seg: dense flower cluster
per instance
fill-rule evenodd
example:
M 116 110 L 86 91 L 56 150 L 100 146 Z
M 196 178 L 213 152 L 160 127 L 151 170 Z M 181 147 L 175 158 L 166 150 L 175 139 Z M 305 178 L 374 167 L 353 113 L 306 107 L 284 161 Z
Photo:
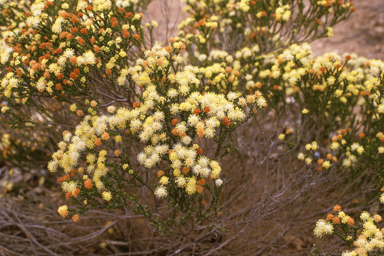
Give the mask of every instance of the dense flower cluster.
M 383 218 L 379 215 L 375 215 L 371 216 L 368 212 L 361 213 L 360 218 L 362 222 L 356 227 L 354 219 L 344 213 L 338 204 L 334 209 L 338 215 L 328 214 L 326 220 L 322 219 L 318 221 L 314 232 L 316 236 L 320 237 L 325 234 L 332 234 L 336 227 L 340 227 L 340 229 L 343 234 L 338 233 L 341 238 L 351 246 L 356 248 L 352 251 L 347 251 L 343 252 L 342 256 L 361 256 L 366 255 L 376 250 L 384 250 L 384 230 L 380 230 L 377 225 Z
M 108 107 L 108 115 L 86 115 L 77 127 L 74 133 L 67 131 L 63 133 L 64 140 L 58 144 L 60 150 L 53 154 L 48 166 L 49 171 L 55 172 L 60 166 L 65 171 L 66 175 L 60 178 L 63 190 L 67 193 L 67 197 L 77 197 L 84 188 L 90 190 L 94 184 L 98 192 L 105 201 L 110 201 L 120 191 L 116 186 L 109 184 L 106 180 L 112 168 L 107 166 L 112 166 L 115 171 L 126 171 L 129 167 L 129 174 L 139 179 L 138 174 L 139 167 L 128 164 L 135 159 L 119 158 L 124 152 L 124 142 L 133 139 L 148 145 L 136 157 L 138 163 L 147 169 L 164 168 L 158 171 L 159 183 L 153 194 L 159 198 L 167 197 L 170 192 L 181 191 L 187 195 L 203 192 L 204 187 L 210 189 L 207 179 L 215 180 L 212 185 L 218 188 L 224 183 L 219 177 L 221 168 L 218 162 L 203 156 L 203 152 L 198 143 L 200 139 L 213 139 L 218 145 L 216 157 L 220 152 L 220 146 L 225 136 L 231 132 L 260 109 L 266 107 L 266 101 L 259 91 L 244 97 L 239 97 L 232 92 L 227 95 L 196 91 L 200 82 L 196 77 L 195 69 L 187 65 L 182 71 L 174 73 L 170 72 L 170 67 L 177 62 L 177 56 L 171 52 L 177 42 L 165 48 L 155 45 L 152 49 L 145 52 L 145 58 L 137 60 L 136 65 L 126 70 L 122 69 L 117 80 L 132 81 L 136 88 L 139 101 L 134 103 L 132 108 L 121 107 L 117 109 L 112 105 Z M 161 76 L 160 83 L 155 80 L 155 76 Z M 77 106 L 73 105 L 70 110 L 77 111 Z M 80 161 L 85 153 L 86 163 Z M 168 162 L 169 166 L 164 166 L 164 160 Z M 105 144 L 108 149 L 102 149 Z M 80 176 L 75 176 L 77 171 Z M 113 140 L 113 146 L 109 145 Z

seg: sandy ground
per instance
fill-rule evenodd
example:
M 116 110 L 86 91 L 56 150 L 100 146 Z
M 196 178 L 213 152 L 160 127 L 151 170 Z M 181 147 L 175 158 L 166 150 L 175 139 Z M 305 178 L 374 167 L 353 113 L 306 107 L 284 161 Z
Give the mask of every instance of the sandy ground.
M 370 59 L 384 59 L 384 0 L 356 0 L 354 3 L 356 10 L 349 18 L 334 27 L 334 38 L 328 38 L 317 40 L 311 44 L 316 55 L 322 54 L 326 52 L 335 51 L 339 53 L 357 53 L 358 55 L 366 57 Z

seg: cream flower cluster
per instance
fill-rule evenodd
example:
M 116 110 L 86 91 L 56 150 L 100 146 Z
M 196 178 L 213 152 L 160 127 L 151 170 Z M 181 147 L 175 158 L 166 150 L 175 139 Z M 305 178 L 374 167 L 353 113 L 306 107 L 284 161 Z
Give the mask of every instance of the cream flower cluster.
M 356 248 L 354 251 L 359 255 L 365 255 L 375 249 L 384 249 L 384 239 L 382 231 L 379 230 L 374 222 L 379 222 L 382 218 L 378 215 L 371 217 L 369 213 L 363 212 L 360 217 L 363 221 L 363 229 L 362 233 L 354 243 L 354 245 Z
M 204 156 L 197 156 L 196 150 L 200 147 L 196 144 L 190 147 L 183 146 L 180 144 L 176 144 L 171 151 L 169 157 L 173 171 L 169 177 L 164 175 L 159 179 L 160 186 L 156 188 L 155 195 L 160 198 L 164 197 L 168 194 L 166 186 L 172 181 L 178 187 L 184 189 L 186 193 L 190 195 L 195 193 L 197 190 L 197 180 L 200 178 L 209 178 L 216 179 L 216 185 L 220 186 L 222 182 L 218 178 L 221 171 L 221 167 L 217 161 L 210 160 Z
M 28 17 L 26 21 L 26 24 L 28 24 L 28 26 L 35 28 L 40 24 L 41 19 L 44 15 L 43 10 L 44 12 L 44 6 L 46 2 L 45 0 L 36 0 L 31 6 L 31 16 Z
M 275 17 L 276 21 L 288 21 L 291 16 L 290 6 L 288 5 L 283 5 L 285 6 L 278 7 L 275 11 Z
M 302 91 L 309 93 L 321 92 L 326 93 L 332 92 L 334 96 L 328 103 L 329 105 L 333 101 L 339 101 L 345 104 L 352 95 L 359 96 L 361 91 L 371 91 L 372 88 L 380 84 L 379 78 L 367 78 L 368 73 L 364 67 L 361 67 L 361 63 L 355 60 L 349 67 L 353 67 L 353 69 L 342 68 L 346 65 L 345 60 L 336 53 L 327 53 L 313 60 L 311 48 L 307 43 L 302 45 L 293 45 L 289 48 L 283 51 L 275 60 L 272 67 L 261 70 L 258 77 L 266 80 L 273 79 L 278 79 L 282 78 L 283 82 L 273 88 L 275 90 L 281 90 L 286 87 L 285 93 L 288 95 Z M 309 76 L 316 82 L 308 83 L 303 83 L 303 76 Z M 268 67 L 269 60 L 265 59 L 265 65 Z M 376 61 L 372 66 L 380 66 Z M 353 57 L 348 56 L 348 60 Z M 384 113 L 384 103 L 382 109 Z M 361 83 L 366 80 L 364 85 Z M 360 63 L 360 67 L 356 65 Z M 379 72 L 379 67 L 376 72 Z M 355 59 L 358 57 L 354 56 Z
M 332 234 L 334 229 L 333 225 L 330 222 L 323 219 L 321 219 L 317 222 L 316 227 L 314 230 L 314 234 L 319 237 L 321 237 L 326 234 Z
M 353 242 L 353 246 L 356 248 L 352 251 L 346 251 L 341 255 L 346 256 L 364 256 L 377 249 L 382 250 L 384 247 L 384 229 L 380 230 L 377 225 L 383 218 L 379 215 L 375 215 L 371 216 L 368 212 L 361 213 L 360 218 L 362 221 L 361 225 L 362 229 L 358 230 L 356 226 L 354 226 L 355 223 L 353 219 L 342 211 L 339 205 L 334 207 L 334 211 L 338 211 L 337 217 L 331 214 L 328 215 L 326 220 L 322 219 L 318 221 L 314 232 L 316 236 L 321 237 L 325 234 L 332 234 L 334 231 L 334 225 L 341 225 L 345 233 L 345 228 L 349 229 L 348 225 L 349 226 L 353 226 L 354 230 L 358 235 L 357 239 Z M 346 240 L 352 241 L 352 235 L 345 237 Z
M 349 152 L 346 152 L 346 156 L 343 160 L 343 161 L 342 165 L 346 167 L 350 167 L 354 165 L 353 164 L 357 162 L 357 157 Z
M 5 64 L 9 59 L 11 55 L 12 51 L 13 53 L 13 48 L 8 46 L 4 41 L 5 40 L 1 40 L 0 43 L 0 60 L 1 64 Z M 5 38 L 8 36 L 3 33 L 3 38 Z

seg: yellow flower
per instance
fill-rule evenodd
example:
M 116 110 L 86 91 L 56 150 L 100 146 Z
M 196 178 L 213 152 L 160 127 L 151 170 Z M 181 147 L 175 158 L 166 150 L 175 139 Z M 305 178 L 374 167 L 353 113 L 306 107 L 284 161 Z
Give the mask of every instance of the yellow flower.
M 58 208 L 58 212 L 64 219 L 68 214 L 68 207 L 65 205 L 61 206 Z
M 72 104 L 70 107 L 70 109 L 73 113 L 74 112 L 78 109 L 77 108 L 76 104 Z
M 110 201 L 112 197 L 111 192 L 107 191 L 109 192 L 104 191 L 102 194 L 102 198 L 106 201 Z
M 322 167 L 324 167 L 326 169 L 330 168 L 332 165 L 329 161 L 324 161 L 322 165 Z

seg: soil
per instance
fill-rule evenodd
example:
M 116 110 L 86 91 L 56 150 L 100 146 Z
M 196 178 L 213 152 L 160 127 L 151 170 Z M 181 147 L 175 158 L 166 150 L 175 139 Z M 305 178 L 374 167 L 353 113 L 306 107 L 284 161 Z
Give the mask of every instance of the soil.
M 355 53 L 360 56 L 372 59 L 384 59 L 384 0 L 356 0 L 354 3 L 356 10 L 348 19 L 340 23 L 334 27 L 334 37 L 317 40 L 311 44 L 315 56 L 321 55 L 326 52 L 332 52 L 334 51 L 340 54 L 345 53 Z

